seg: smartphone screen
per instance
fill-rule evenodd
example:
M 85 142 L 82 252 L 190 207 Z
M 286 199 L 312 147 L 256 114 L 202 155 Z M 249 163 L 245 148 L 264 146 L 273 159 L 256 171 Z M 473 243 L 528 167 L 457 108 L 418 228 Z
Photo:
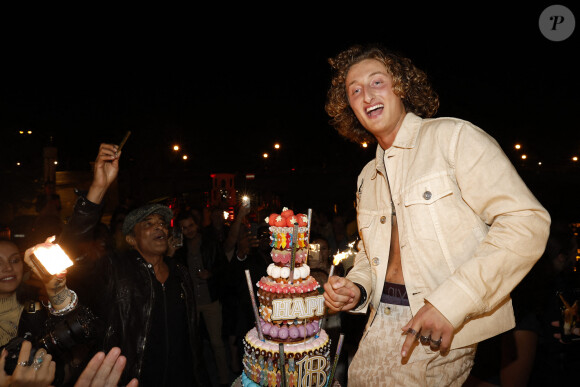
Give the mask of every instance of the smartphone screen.
M 54 275 L 63 271 L 67 268 L 73 265 L 72 261 L 66 254 L 58 244 L 54 244 L 50 245 L 42 245 L 35 249 L 34 256 L 38 262 L 43 266 L 39 269 L 43 269 L 51 275 Z

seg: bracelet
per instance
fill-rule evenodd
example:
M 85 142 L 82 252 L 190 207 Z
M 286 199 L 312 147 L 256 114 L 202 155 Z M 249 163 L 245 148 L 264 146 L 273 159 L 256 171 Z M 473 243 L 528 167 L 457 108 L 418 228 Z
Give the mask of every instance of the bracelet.
M 361 285 L 357 283 L 353 283 L 359 288 L 361 295 L 358 304 L 352 309 L 357 309 L 362 306 L 366 302 L 367 298 L 367 293 L 364 287 Z
M 54 309 L 49 300 L 47 307 L 50 313 L 55 316 L 62 316 L 70 312 L 75 309 L 78 303 L 78 297 L 76 293 L 72 290 L 68 289 L 71 295 L 71 300 L 68 305 L 64 308 L 59 310 Z

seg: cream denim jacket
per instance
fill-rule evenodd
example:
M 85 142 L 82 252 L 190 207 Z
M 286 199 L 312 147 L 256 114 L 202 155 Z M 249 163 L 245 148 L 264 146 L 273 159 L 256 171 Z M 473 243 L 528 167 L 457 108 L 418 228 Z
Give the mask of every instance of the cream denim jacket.
M 428 300 L 456 327 L 451 348 L 458 348 L 478 342 L 513 328 L 515 324 L 510 293 L 529 271 L 544 251 L 549 233 L 550 217 L 524 183 L 495 140 L 483 131 L 468 122 L 453 118 L 423 119 L 408 112 L 392 146 L 385 151 L 378 145 L 375 159 L 365 166 L 357 180 L 357 221 L 362 242 L 353 267 L 347 277 L 365 288 L 368 295 L 367 302 L 353 312 L 365 312 L 371 303 L 374 310 L 378 309 L 387 268 L 391 231 L 391 200 L 386 175 L 389 181 L 397 217 L 403 273 L 411 309 L 414 315 Z

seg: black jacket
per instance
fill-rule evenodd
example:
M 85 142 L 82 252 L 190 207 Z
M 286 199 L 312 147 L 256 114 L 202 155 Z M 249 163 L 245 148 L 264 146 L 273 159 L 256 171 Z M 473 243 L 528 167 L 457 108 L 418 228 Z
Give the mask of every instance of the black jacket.
M 102 336 L 102 350 L 106 351 L 115 346 L 120 347 L 123 355 L 127 358 L 127 363 L 120 383 L 126 385 L 133 377 L 140 378 L 144 357 L 148 343 L 149 331 L 153 301 L 153 283 L 155 276 L 152 266 L 134 251 L 122 256 L 111 252 L 96 261 L 80 263 L 70 270 L 67 279 L 70 287 L 77 291 L 80 300 L 87 299 L 86 303 L 106 322 Z M 190 345 L 193 358 L 191 370 L 195 377 L 197 386 L 209 386 L 210 382 L 203 360 L 191 280 L 186 268 L 170 259 L 165 259 L 172 271 L 177 274 L 181 285 L 182 295 L 185 299 L 187 309 Z M 94 204 L 83 197 L 79 197 L 72 216 L 61 235 L 59 242 L 66 251 L 76 257 L 82 252 L 77 250 L 81 242 L 92 234 L 92 229 L 100 219 L 100 206 Z

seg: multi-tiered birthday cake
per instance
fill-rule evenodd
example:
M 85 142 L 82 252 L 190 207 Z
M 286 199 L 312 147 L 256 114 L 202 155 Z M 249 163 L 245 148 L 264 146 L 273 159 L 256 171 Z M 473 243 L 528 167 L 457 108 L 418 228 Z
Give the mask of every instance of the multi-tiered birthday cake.
M 267 221 L 270 226 L 271 254 L 273 261 L 267 269 L 268 276 L 261 278 L 258 283 L 258 302 L 259 326 L 250 330 L 244 338 L 243 374 L 241 380 L 243 386 L 280 386 L 284 385 L 288 387 L 325 386 L 331 369 L 330 354 L 330 340 L 325 331 L 320 329 L 320 320 L 324 314 L 324 299 L 318 290 L 321 285 L 310 275 L 310 270 L 307 264 L 308 248 L 308 216 L 301 214 L 294 214 L 292 210 L 284 208 L 280 214 L 271 214 Z

